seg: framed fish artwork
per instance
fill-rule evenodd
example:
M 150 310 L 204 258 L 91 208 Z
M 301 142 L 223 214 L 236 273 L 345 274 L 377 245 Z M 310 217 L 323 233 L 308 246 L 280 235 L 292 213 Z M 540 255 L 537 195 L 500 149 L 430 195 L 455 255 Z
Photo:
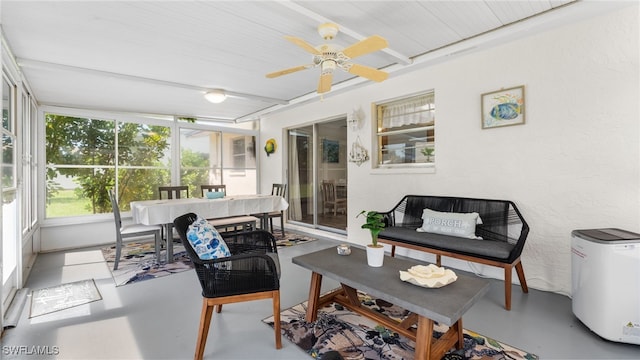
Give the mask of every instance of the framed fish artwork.
M 515 125 L 520 125 L 525 123 L 525 96 L 524 85 L 500 90 L 482 94 L 481 97 L 482 127 L 483 129 Z

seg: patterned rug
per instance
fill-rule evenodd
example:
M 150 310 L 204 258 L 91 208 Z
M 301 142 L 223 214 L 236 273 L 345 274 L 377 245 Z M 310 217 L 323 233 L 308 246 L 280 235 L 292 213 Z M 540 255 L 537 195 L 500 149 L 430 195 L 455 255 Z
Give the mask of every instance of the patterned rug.
M 333 303 L 319 310 L 317 322 L 307 323 L 305 317 L 307 301 L 281 312 L 281 319 L 283 335 L 306 352 L 313 358 L 322 359 L 323 354 L 329 351 L 338 351 L 345 360 L 414 360 L 414 342 L 378 324 L 374 321 L 352 312 L 337 303 Z M 487 359 L 511 359 L 515 360 L 538 359 L 536 355 L 515 348 L 498 341 L 465 329 L 464 334 L 464 349 L 459 350 L 453 349 L 443 356 L 442 360 Z M 409 314 L 406 310 L 382 300 L 373 298 L 359 291 L 360 301 L 370 308 L 400 321 Z M 446 326 L 436 324 L 434 337 L 439 337 L 447 330 Z M 273 316 L 262 321 L 273 327 Z
M 164 260 L 166 257 L 166 250 L 161 250 L 161 263 L 156 262 L 153 242 L 145 242 L 143 243 L 133 242 L 124 244 L 120 261 L 117 270 L 113 270 L 115 258 L 115 245 L 101 249 L 104 257 L 115 281 L 116 286 L 120 286 L 170 275 L 192 269 L 193 266 L 181 243 L 174 243 L 173 249 L 174 253 L 174 261 L 167 264 Z
M 284 237 L 282 236 L 280 231 L 276 230 L 274 234 L 278 247 L 285 247 L 298 245 L 313 241 L 318 239 L 310 237 L 301 234 L 290 232 L 292 231 L 286 231 Z
M 122 255 L 117 270 L 113 270 L 115 258 L 115 245 L 101 249 L 108 267 L 111 272 L 117 287 L 141 281 L 153 279 L 181 272 L 192 269 L 193 266 L 184 249 L 183 245 L 179 242 L 174 242 L 174 262 L 167 264 L 164 260 L 166 257 L 166 250 L 161 250 L 161 264 L 156 262 L 153 242 L 133 242 L 129 243 L 125 243 L 122 249 Z M 284 238 L 278 230 L 275 235 L 278 248 L 303 244 L 317 239 L 287 231 Z
M 102 299 L 101 295 L 95 284 L 93 279 L 73 282 L 36 290 L 33 290 L 32 295 L 29 319 L 35 317 L 70 308 L 100 300 Z

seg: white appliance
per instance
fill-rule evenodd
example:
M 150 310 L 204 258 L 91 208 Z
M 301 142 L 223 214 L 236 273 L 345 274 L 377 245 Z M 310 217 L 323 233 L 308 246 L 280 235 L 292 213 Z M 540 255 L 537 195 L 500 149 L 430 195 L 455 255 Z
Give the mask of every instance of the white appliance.
M 572 261 L 572 310 L 576 317 L 595 333 L 608 340 L 625 343 L 640 344 L 640 234 L 614 228 L 578 230 L 572 231 L 571 255 Z

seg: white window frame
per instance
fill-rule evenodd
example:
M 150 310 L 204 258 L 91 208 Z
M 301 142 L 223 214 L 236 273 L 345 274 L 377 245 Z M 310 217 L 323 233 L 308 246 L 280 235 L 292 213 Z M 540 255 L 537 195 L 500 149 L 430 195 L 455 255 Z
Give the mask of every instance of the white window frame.
M 85 118 L 113 121 L 117 124 L 122 122 L 166 126 L 171 128 L 171 148 L 168 153 L 171 158 L 170 174 L 172 186 L 180 184 L 181 163 L 180 158 L 180 129 L 194 129 L 217 132 L 221 133 L 221 140 L 226 133 L 238 136 L 252 137 L 257 140 L 259 134 L 258 130 L 230 127 L 223 124 L 214 124 L 209 121 L 186 122 L 175 116 L 131 113 L 121 113 L 105 111 L 69 108 L 63 108 L 45 105 L 38 109 L 38 115 L 40 119 L 39 130 L 42 134 L 46 134 L 44 117 L 46 113 Z M 71 215 L 63 217 L 45 217 L 45 199 L 43 195 L 39 200 L 38 214 L 44 226 L 59 225 L 69 225 L 79 223 L 98 222 L 113 218 L 111 213 L 104 213 L 77 215 Z M 46 161 L 45 146 L 41 145 L 38 150 L 38 158 L 42 160 L 38 168 L 37 177 L 45 179 L 47 165 Z M 254 167 L 245 168 L 255 172 L 255 191 L 257 192 L 260 182 L 257 172 L 257 158 Z M 234 169 L 225 169 L 221 163 L 222 171 L 221 179 L 225 176 L 225 172 L 235 175 Z M 43 181 L 38 187 L 41 194 L 46 194 L 46 187 Z M 130 167 L 118 165 L 120 169 Z M 221 156 L 225 149 L 221 148 Z M 47 137 L 43 136 L 42 142 Z M 199 194 L 198 190 L 194 196 Z M 130 168 L 137 168 L 135 165 Z
M 428 157 L 421 152 L 421 149 L 427 147 L 435 150 L 435 90 L 431 90 L 398 98 L 379 102 L 372 104 L 372 116 L 375 126 L 373 143 L 376 148 L 373 165 L 375 170 L 393 171 L 395 169 L 405 170 L 409 169 L 428 170 L 428 172 L 433 172 L 435 168 L 435 152 Z M 403 150 L 410 150 L 415 152 L 412 157 L 413 162 L 393 163 L 385 163 L 384 157 L 384 152 L 389 150 L 385 149 L 384 138 L 390 136 L 416 133 L 419 132 L 424 132 L 432 135 L 427 139 L 419 143 L 412 147 L 403 147 Z M 390 127 L 386 128 L 383 125 L 385 107 L 402 105 L 411 103 L 422 98 L 426 103 L 427 109 L 419 112 L 424 114 L 422 123 L 407 119 L 407 124 L 403 126 Z M 416 113 L 407 114 L 409 116 Z

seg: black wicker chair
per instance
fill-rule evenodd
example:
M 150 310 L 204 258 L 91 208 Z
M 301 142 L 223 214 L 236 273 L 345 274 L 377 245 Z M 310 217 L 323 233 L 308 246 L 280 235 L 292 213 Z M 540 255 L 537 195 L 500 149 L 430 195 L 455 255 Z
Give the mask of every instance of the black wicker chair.
M 226 258 L 210 260 L 201 260 L 191 246 L 186 236 L 189 226 L 196 220 L 197 214 L 189 213 L 174 219 L 174 226 L 182 241 L 188 255 L 191 259 L 202 288 L 203 303 L 195 354 L 195 359 L 202 359 L 214 306 L 217 313 L 221 312 L 223 304 L 263 299 L 273 299 L 274 324 L 276 349 L 281 349 L 279 273 L 279 265 L 276 241 L 271 233 L 261 230 L 226 235 L 224 239 L 232 255 Z

